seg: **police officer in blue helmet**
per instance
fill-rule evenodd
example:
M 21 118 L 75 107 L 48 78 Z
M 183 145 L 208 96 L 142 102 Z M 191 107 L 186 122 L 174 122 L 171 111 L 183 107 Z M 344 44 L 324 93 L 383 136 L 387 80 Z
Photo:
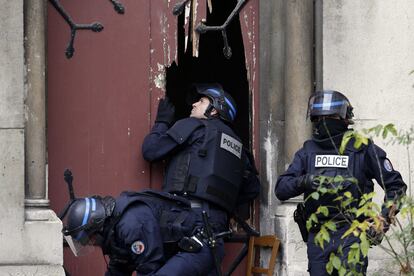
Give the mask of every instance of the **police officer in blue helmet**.
M 215 234 L 228 230 L 228 219 L 238 206 L 252 201 L 259 193 L 259 183 L 253 161 L 240 139 L 233 130 L 231 126 L 237 114 L 237 109 L 234 99 L 218 84 L 196 84 L 191 92 L 193 100 L 191 113 L 189 117 L 175 122 L 175 109 L 172 103 L 166 98 L 160 100 L 156 120 L 151 132 L 145 137 L 142 147 L 143 157 L 150 162 L 167 160 L 164 181 L 162 187 L 164 192 L 190 201 L 191 208 L 189 212 L 190 219 L 183 223 L 191 228 L 200 247 L 197 252 L 188 252 L 181 250 L 174 252 L 163 267 L 157 272 L 161 275 L 216 275 L 215 267 L 219 266 L 224 255 L 223 240 L 218 238 L 213 249 L 198 233 L 207 226 L 203 218 L 203 213 L 207 214 L 208 222 Z
M 176 200 L 172 201 L 155 193 L 149 192 L 123 192 L 118 198 L 94 196 L 74 199 L 69 205 L 62 218 L 64 222 L 63 235 L 75 256 L 79 257 L 89 253 L 97 247 L 102 249 L 102 254 L 110 256 L 105 276 L 130 276 L 135 271 L 140 275 L 153 275 L 165 262 L 164 246 L 159 223 L 161 211 L 173 208 L 178 204 Z
M 343 154 L 338 154 L 345 132 L 350 131 L 349 125 L 353 124 L 353 107 L 347 98 L 341 92 L 330 90 L 325 90 L 312 93 L 308 105 L 308 115 L 313 125 L 313 134 L 310 140 L 305 141 L 302 148 L 297 151 L 292 162 L 286 171 L 278 177 L 275 187 L 275 194 L 278 199 L 283 201 L 304 194 L 304 200 L 321 185 L 320 176 L 334 177 L 343 176 L 345 180 L 341 183 L 342 192 L 350 192 L 355 199 L 361 198 L 362 193 L 367 194 L 374 190 L 373 178 L 385 191 L 385 201 L 393 201 L 405 194 L 406 186 L 399 172 L 394 170 L 385 152 L 371 141 L 366 145 L 354 148 L 354 137 L 347 144 Z M 348 230 L 350 225 L 346 222 L 346 218 L 339 212 L 339 208 L 333 208 L 341 202 L 335 201 L 336 196 L 329 196 L 325 195 L 315 199 L 310 198 L 304 202 L 304 213 L 305 219 L 315 212 L 319 206 L 329 206 L 329 215 L 318 214 L 318 224 L 312 226 L 308 233 L 302 234 L 307 241 L 308 269 L 310 275 L 328 275 L 326 265 L 332 252 L 338 255 L 338 250 L 342 249 L 341 263 L 347 265 L 347 258 L 352 244 L 360 240 L 352 235 L 342 238 L 343 234 Z M 335 222 L 337 230 L 330 232 L 330 240 L 322 249 L 315 242 L 315 236 L 320 229 L 320 225 L 329 220 Z M 390 210 L 385 204 L 379 217 L 386 225 L 390 223 Z M 365 275 L 367 270 L 368 260 L 361 257 L 362 263 L 353 268 L 358 272 Z M 352 178 L 358 181 L 348 181 Z

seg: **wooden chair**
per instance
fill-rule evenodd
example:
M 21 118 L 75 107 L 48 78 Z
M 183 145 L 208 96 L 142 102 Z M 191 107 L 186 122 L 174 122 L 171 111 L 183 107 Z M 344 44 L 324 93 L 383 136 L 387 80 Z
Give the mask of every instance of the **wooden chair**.
M 247 276 L 250 276 L 254 274 L 265 274 L 269 276 L 273 275 L 278 249 L 280 244 L 280 240 L 274 235 L 267 235 L 265 236 L 261 236 L 257 237 L 253 236 L 250 237 L 249 244 L 247 264 Z M 269 262 L 267 268 L 263 267 L 259 267 L 255 266 L 255 247 L 264 247 L 271 248 L 271 254 Z

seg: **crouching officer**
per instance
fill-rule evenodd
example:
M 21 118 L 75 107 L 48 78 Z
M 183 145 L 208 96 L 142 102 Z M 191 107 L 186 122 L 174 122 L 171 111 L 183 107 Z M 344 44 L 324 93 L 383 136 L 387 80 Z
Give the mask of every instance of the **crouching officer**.
M 241 204 L 251 202 L 259 194 L 259 183 L 252 159 L 247 157 L 246 150 L 240 139 L 231 128 L 237 112 L 235 103 L 231 96 L 218 84 L 194 85 L 193 95 L 197 96 L 192 105 L 190 117 L 180 120 L 173 124 L 175 109 L 167 98 L 161 99 L 159 103 L 157 116 L 152 130 L 145 138 L 142 147 L 143 157 L 148 161 L 153 162 L 163 160 L 168 160 L 162 190 L 172 195 L 189 200 L 191 205 L 191 215 L 194 219 L 191 224 L 183 223 L 193 229 L 193 233 L 206 232 L 206 224 L 210 225 L 212 235 L 228 230 L 228 215 L 234 212 L 235 208 Z M 165 275 L 198 275 L 214 274 L 215 267 L 219 267 L 223 256 L 223 242 L 221 238 L 216 238 L 213 244 L 202 239 L 195 240 L 200 246 L 199 251 L 189 252 L 182 250 L 177 251 L 157 273 Z M 203 214 L 206 214 L 207 220 L 203 219 Z
M 72 199 L 61 217 L 65 224 L 62 232 L 67 242 L 76 257 L 86 254 L 94 246 L 100 247 L 104 255 L 109 255 L 106 276 L 130 276 L 135 271 L 140 275 L 164 275 L 155 272 L 166 262 L 167 256 L 164 248 L 165 244 L 171 241 L 179 241 L 186 235 L 191 235 L 192 229 L 184 226 L 179 223 L 191 218 L 185 214 L 190 210 L 190 202 L 182 198 L 176 198 L 167 193 L 148 190 L 141 192 L 123 192 L 118 198 L 94 196 Z M 160 226 L 161 217 L 168 217 L 177 224 L 170 226 Z M 182 210 L 180 215 L 173 211 L 178 209 Z M 172 272 L 168 275 L 180 275 Z
M 352 123 L 353 109 L 348 99 L 340 92 L 328 90 L 315 92 L 309 99 L 308 114 L 313 125 L 313 134 L 312 139 L 306 141 L 301 149 L 297 151 L 292 162 L 285 173 L 279 176 L 276 183 L 275 190 L 276 197 L 280 200 L 286 200 L 301 194 L 306 198 L 317 189 L 318 185 L 316 176 L 342 176 L 348 179 L 352 177 L 356 179 L 357 183 L 345 181 L 341 184 L 345 191 L 351 192 L 354 198 L 358 198 L 364 193 L 370 193 L 374 190 L 373 178 L 378 182 L 385 191 L 385 201 L 394 200 L 405 193 L 406 186 L 401 177 L 400 173 L 393 168 L 385 152 L 371 141 L 357 149 L 354 146 L 354 138 L 348 143 L 343 154 L 339 154 L 338 150 L 341 145 L 344 134 Z M 310 231 L 307 244 L 307 248 L 310 275 L 328 275 L 326 268 L 331 252 L 337 253 L 338 247 L 342 246 L 343 255 L 341 262 L 345 263 L 352 244 L 360 241 L 355 237 L 351 235 L 343 239 L 340 238 L 350 226 L 343 222 L 344 220 L 335 208 L 329 208 L 329 217 L 321 216 L 317 218 L 322 222 L 332 219 L 337 222 L 337 231 L 331 232 L 330 241 L 322 250 L 314 241 L 315 236 L 319 229 L 316 225 Z M 337 197 L 321 196 L 318 200 L 308 199 L 305 203 L 305 214 L 308 218 L 320 206 L 336 206 L 339 202 L 333 200 Z M 364 265 L 356 268 L 362 273 L 366 273 L 368 260 L 364 259 Z M 382 211 L 382 217 L 387 221 L 389 209 L 384 207 Z

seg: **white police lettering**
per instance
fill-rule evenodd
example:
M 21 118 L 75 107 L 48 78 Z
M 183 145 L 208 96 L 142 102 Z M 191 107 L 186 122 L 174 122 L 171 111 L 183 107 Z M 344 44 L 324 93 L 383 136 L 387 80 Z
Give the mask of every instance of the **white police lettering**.
M 315 167 L 330 167 L 343 168 L 347 168 L 348 166 L 349 158 L 348 156 L 338 155 L 316 155 L 315 160 Z
M 230 136 L 226 134 L 222 133 L 220 147 L 228 151 L 233 154 L 239 158 L 241 158 L 242 146 L 242 144 L 237 140 Z

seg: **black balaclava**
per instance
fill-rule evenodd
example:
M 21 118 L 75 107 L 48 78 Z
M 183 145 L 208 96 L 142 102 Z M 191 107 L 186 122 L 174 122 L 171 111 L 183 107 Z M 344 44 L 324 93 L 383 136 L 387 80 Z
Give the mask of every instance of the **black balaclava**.
M 323 117 L 322 119 L 315 123 L 314 122 L 313 129 L 313 137 L 318 140 L 322 140 L 326 139 L 330 137 L 332 138 L 338 136 L 339 136 L 348 130 L 348 124 L 346 121 L 338 119 L 331 118 L 327 118 Z

